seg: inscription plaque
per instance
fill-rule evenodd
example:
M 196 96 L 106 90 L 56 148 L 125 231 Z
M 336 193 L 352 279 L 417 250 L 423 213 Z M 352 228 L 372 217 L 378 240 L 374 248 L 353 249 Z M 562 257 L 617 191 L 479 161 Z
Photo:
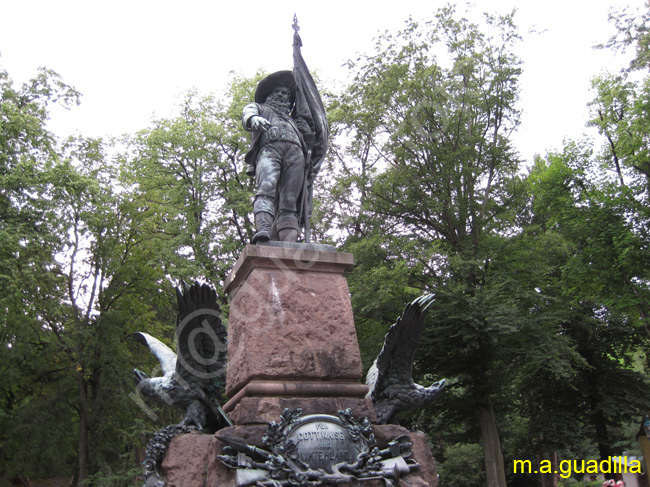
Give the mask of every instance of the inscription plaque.
M 296 446 L 296 456 L 299 461 L 313 469 L 322 469 L 329 473 L 333 473 L 333 466 L 340 463 L 354 464 L 359 454 L 368 448 L 364 437 L 360 436 L 355 439 L 352 438 L 347 428 L 339 418 L 327 415 L 309 415 L 302 418 L 300 422 L 291 426 L 286 435 L 288 441 L 292 441 Z
M 282 487 L 305 485 L 315 487 L 329 485 L 358 485 L 361 480 L 383 479 L 387 487 L 397 485 L 399 478 L 420 466 L 417 462 L 409 458 L 412 454 L 412 444 L 406 434 L 389 442 L 386 448 L 379 450 L 370 421 L 366 418 L 354 418 L 349 409 L 338 411 L 338 417 L 327 415 L 309 415 L 301 418 L 301 409 L 290 410 L 285 408 L 279 422 L 270 422 L 262 439 L 266 449 L 249 444 L 239 437 L 218 435 L 217 439 L 225 445 L 219 458 L 226 466 L 237 469 L 236 487 L 248 487 L 254 485 L 262 487 Z

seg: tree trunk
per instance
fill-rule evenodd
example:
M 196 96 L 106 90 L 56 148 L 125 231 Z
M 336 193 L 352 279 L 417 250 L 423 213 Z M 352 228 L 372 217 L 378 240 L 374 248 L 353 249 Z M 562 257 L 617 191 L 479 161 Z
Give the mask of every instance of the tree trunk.
M 83 375 L 83 371 L 77 371 L 78 392 L 79 392 L 78 402 L 79 407 L 78 456 L 78 485 L 82 486 L 89 475 L 88 450 L 88 406 L 87 389 Z
M 484 461 L 487 480 L 487 487 L 506 487 L 505 468 L 500 445 L 500 441 L 494 411 L 491 402 L 489 394 L 485 393 L 477 406 L 477 411 L 480 425 L 484 456 Z
M 592 417 L 593 424 L 596 435 L 600 457 L 601 460 L 610 460 L 608 459 L 614 455 L 611 446 L 608 433 L 607 422 L 604 414 L 600 408 L 596 405 L 594 405 L 594 411 Z M 611 472 L 603 474 L 607 480 L 608 479 L 616 480 L 616 475 Z
M 598 447 L 601 460 L 607 460 L 613 455 L 606 417 L 601 406 L 602 397 L 599 393 L 600 389 L 599 384 L 599 378 L 597 372 L 592 372 L 587 375 L 587 381 L 588 391 L 591 409 L 591 418 L 593 429 Z M 589 365 L 596 363 L 593 357 L 593 353 L 590 349 L 588 352 L 583 354 Z M 616 475 L 610 472 L 604 474 L 606 479 L 616 480 Z
M 557 452 L 547 452 L 542 455 L 538 455 L 538 459 L 540 463 L 545 460 L 550 461 L 551 469 L 550 467 L 551 473 L 540 473 L 542 487 L 558 487 L 558 476 L 557 472 L 559 471 L 558 465 Z

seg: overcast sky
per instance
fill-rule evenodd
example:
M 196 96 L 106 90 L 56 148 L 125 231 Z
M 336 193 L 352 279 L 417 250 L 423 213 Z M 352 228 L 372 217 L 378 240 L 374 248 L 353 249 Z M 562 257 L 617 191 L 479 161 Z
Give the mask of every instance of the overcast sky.
M 305 60 L 325 83 L 343 84 L 348 73 L 341 65 L 359 53 L 369 52 L 379 31 L 400 29 L 408 17 L 431 20 L 434 10 L 448 2 L 399 0 L 394 2 L 330 0 L 326 2 L 287 0 L 260 1 L 154 0 L 0 0 L 0 64 L 18 84 L 32 77 L 40 65 L 54 70 L 83 94 L 82 105 L 68 112 L 54 112 L 50 127 L 60 136 L 75 133 L 91 136 L 121 135 L 145 128 L 153 116 L 171 116 L 179 95 L 193 87 L 203 93 L 224 91 L 231 70 L 250 77 L 259 68 L 269 71 L 291 68 L 292 17 L 295 11 L 299 18 Z M 584 132 L 591 77 L 605 70 L 618 71 L 629 59 L 591 47 L 606 40 L 615 30 L 607 20 L 609 6 L 641 8 L 645 0 L 483 0 L 474 2 L 475 12 L 506 13 L 517 9 L 515 20 L 524 38 L 518 52 L 524 63 L 521 87 L 522 126 L 513 139 L 524 160 L 560 147 L 564 137 L 577 138 Z

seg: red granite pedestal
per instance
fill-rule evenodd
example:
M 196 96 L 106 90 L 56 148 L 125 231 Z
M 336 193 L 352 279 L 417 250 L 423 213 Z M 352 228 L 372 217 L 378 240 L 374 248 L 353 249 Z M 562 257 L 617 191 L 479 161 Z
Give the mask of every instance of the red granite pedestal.
M 229 342 L 226 394 L 229 399 L 223 408 L 236 425 L 222 430 L 217 434 L 237 436 L 256 446 L 263 447 L 262 438 L 268 422 L 278 421 L 283 410 L 301 408 L 303 414 L 335 414 L 342 409 L 350 409 L 355 417 L 368 417 L 373 424 L 377 420 L 372 403 L 366 396 L 368 389 L 361 382 L 362 368 L 347 282 L 343 273 L 354 264 L 352 254 L 336 252 L 331 246 L 275 243 L 267 246 L 247 246 L 237 262 L 225 284 L 225 291 L 231 296 L 228 328 Z M 216 459 L 223 446 L 215 437 L 203 435 L 184 435 L 173 439 L 163 464 L 163 471 L 170 487 L 221 486 L 236 486 L 235 474 Z M 422 434 L 415 434 L 395 425 L 374 425 L 373 429 L 381 448 L 398 436 L 410 434 L 413 445 L 413 458 L 423 467 L 399 479 L 402 486 L 437 486 L 435 463 Z M 380 480 L 363 483 L 369 486 L 384 485 Z M 191 464 L 194 474 L 185 474 Z
M 285 407 L 301 407 L 304 413 L 333 413 L 342 408 L 351 408 L 357 415 L 374 415 L 371 404 L 364 398 L 368 389 L 360 383 L 362 368 L 347 283 L 343 274 L 353 263 L 353 255 L 320 249 L 327 246 L 314 246 L 303 248 L 260 246 L 247 246 L 224 286 L 230 297 L 229 332 L 229 349 L 226 393 L 230 400 L 223 407 L 236 424 L 264 423 L 277 419 Z

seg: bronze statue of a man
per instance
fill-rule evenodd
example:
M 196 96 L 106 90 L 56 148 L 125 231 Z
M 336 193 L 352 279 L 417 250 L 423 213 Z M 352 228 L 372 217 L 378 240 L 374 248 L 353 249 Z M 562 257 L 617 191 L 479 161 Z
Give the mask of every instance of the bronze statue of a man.
M 256 193 L 253 206 L 256 230 L 252 240 L 253 244 L 270 240 L 276 240 L 293 242 L 297 241 L 300 229 L 299 222 L 301 195 L 307 175 L 306 160 L 308 153 L 308 146 L 313 143 L 314 133 L 307 120 L 292 113 L 296 97 L 296 85 L 292 71 L 279 71 L 268 76 L 259 83 L 255 95 L 255 103 L 247 105 L 243 111 L 242 123 L 245 129 L 252 132 L 252 140 L 251 147 L 245 158 L 247 165 L 247 173 L 256 177 Z
M 302 56 L 301 49 L 302 44 L 296 17 L 294 16 L 293 58 L 294 62 L 293 71 L 278 71 L 266 77 L 258 84 L 255 95 L 255 102 L 244 107 L 242 120 L 244 128 L 252 133 L 251 147 L 245 158 L 249 175 L 254 175 L 256 179 L 256 192 L 253 206 L 256 231 L 252 239 L 253 244 L 274 240 L 296 242 L 299 236 L 301 225 L 304 229 L 304 241 L 310 243 L 309 217 L 312 209 L 313 181 L 320 168 L 328 147 L 329 129 L 324 107 L 317 88 Z

